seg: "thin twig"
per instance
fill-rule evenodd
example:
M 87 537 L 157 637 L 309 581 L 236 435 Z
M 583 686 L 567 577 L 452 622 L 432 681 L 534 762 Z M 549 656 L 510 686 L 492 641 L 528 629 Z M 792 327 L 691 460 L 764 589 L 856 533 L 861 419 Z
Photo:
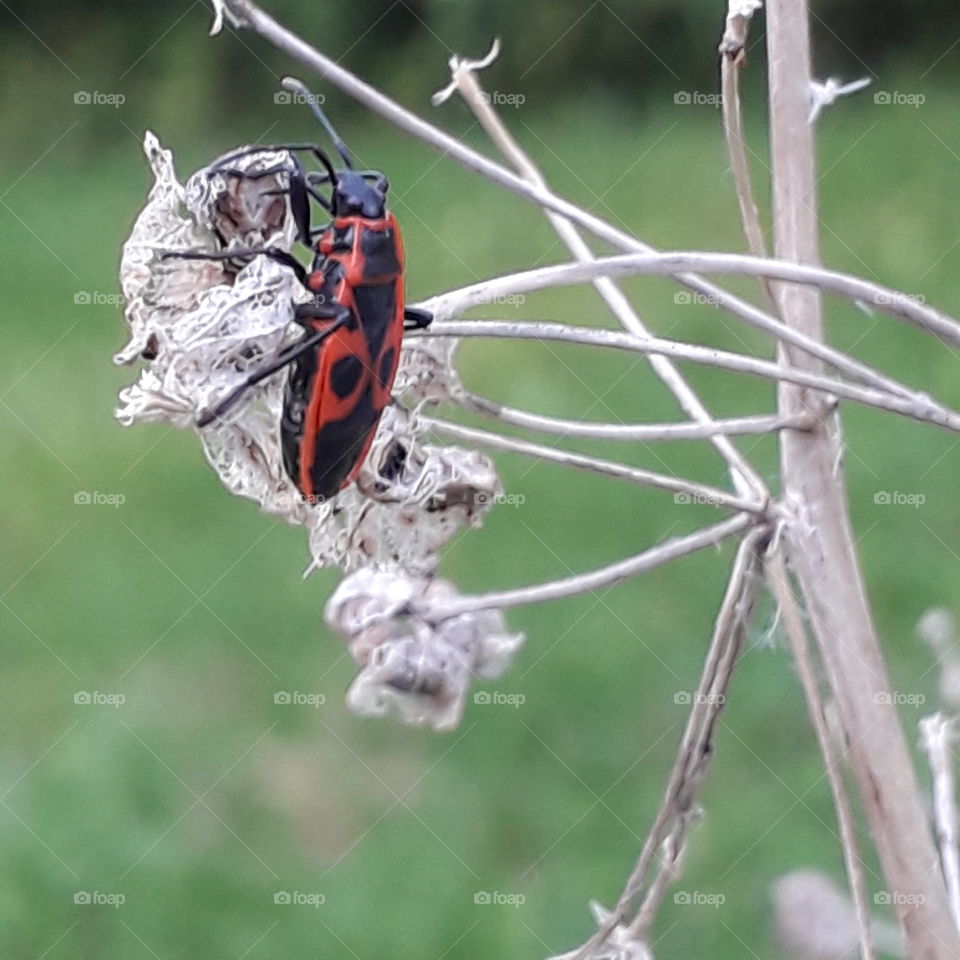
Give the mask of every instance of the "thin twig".
M 717 545 L 743 531 L 756 522 L 756 517 L 746 513 L 741 513 L 720 523 L 699 530 L 694 533 L 670 539 L 636 555 L 590 572 L 535 585 L 461 598 L 431 607 L 423 612 L 428 619 L 439 620 L 485 609 L 502 609 L 566 598 L 608 587 L 642 574 L 688 554 Z
M 865 960 L 875 960 L 876 953 L 871 932 L 870 910 L 862 861 L 857 844 L 853 813 L 844 778 L 840 753 L 827 721 L 801 613 L 790 583 L 782 555 L 778 552 L 767 558 L 767 577 L 793 651 L 794 660 L 805 698 L 808 712 L 817 738 L 835 807 L 844 862 L 855 911 L 859 933 L 861 957 Z
M 850 275 L 811 265 L 739 254 L 690 251 L 666 253 L 616 256 L 599 258 L 588 263 L 568 263 L 536 268 L 481 281 L 428 299 L 422 303 L 441 319 L 459 315 L 475 306 L 485 305 L 507 296 L 590 281 L 599 276 L 673 275 L 694 269 L 702 273 L 757 276 L 815 287 L 853 301 L 871 303 L 879 310 L 929 332 L 951 346 L 960 347 L 960 321 L 923 304 L 906 294 Z M 794 344 L 846 372 L 860 370 L 874 382 L 882 375 L 868 367 L 863 367 L 844 354 L 826 348 L 824 344 L 798 334 L 779 321 L 771 320 L 764 328 L 782 340 Z M 890 392 L 903 392 L 904 386 L 890 380 Z
M 681 342 L 652 338 L 641 340 L 620 332 L 550 323 L 460 320 L 435 323 L 427 330 L 413 336 L 443 336 L 460 337 L 471 336 L 565 342 L 591 346 L 600 346 L 640 353 L 659 353 L 698 364 L 752 375 L 772 381 L 792 383 L 888 412 L 897 413 L 922 422 L 927 422 L 960 433 L 960 413 L 936 404 L 924 393 L 907 398 L 890 394 L 754 357 Z
M 760 502 L 731 494 L 711 486 L 614 462 L 506 436 L 429 417 L 421 417 L 422 423 L 436 432 L 491 448 L 518 453 L 566 466 L 574 467 L 630 481 L 638 484 L 672 492 L 685 498 L 682 502 L 697 503 L 760 514 L 766 514 L 768 501 Z
M 492 140 L 529 183 L 542 189 L 548 189 L 548 184 L 538 168 L 509 132 L 485 96 L 476 78 L 471 61 L 451 61 L 454 80 L 464 99 Z M 769 491 L 758 473 L 726 436 L 717 432 L 710 437 L 713 445 L 728 464 L 735 485 L 742 495 L 761 500 L 769 499 Z M 681 408 L 693 420 L 702 424 L 712 423 L 714 419 L 695 392 L 668 358 L 654 355 L 650 359 L 651 367 L 676 398 Z M 593 286 L 625 330 L 639 337 L 651 335 L 648 328 L 634 310 L 623 293 L 609 277 L 597 276 L 592 281 Z M 589 263 L 595 260 L 592 251 L 571 222 L 553 211 L 544 209 L 548 220 L 562 241 L 578 262 Z
M 921 744 L 928 757 L 933 783 L 933 810 L 942 870 L 944 875 L 951 911 L 956 925 L 960 930 L 960 824 L 958 820 L 955 779 L 952 750 L 956 740 L 956 720 L 938 713 L 924 718 L 920 721 Z
M 769 532 L 764 528 L 757 528 L 742 540 L 734 561 L 724 599 L 716 620 L 711 641 L 678 751 L 660 806 L 644 842 L 636 864 L 610 916 L 573 956 L 571 960 L 585 960 L 595 948 L 606 941 L 616 926 L 627 917 L 633 903 L 643 887 L 657 851 L 668 836 L 673 838 L 673 856 L 678 856 L 691 821 L 697 793 L 712 759 L 712 739 L 721 712 L 760 584 L 757 547 Z M 645 936 L 653 917 L 653 910 L 640 907 L 631 926 L 631 931 L 639 940 Z
M 744 134 L 740 92 L 740 73 L 746 63 L 745 49 L 749 31 L 749 23 L 753 11 L 740 0 L 730 0 L 724 35 L 720 47 L 722 110 L 724 135 L 744 233 L 750 252 L 757 257 L 768 257 L 768 252 L 753 190 Z M 761 284 L 770 314 L 777 317 L 778 311 L 776 301 L 767 278 L 761 278 Z
M 786 419 L 773 415 L 760 415 L 717 420 L 706 423 L 688 423 L 615 424 L 583 421 L 552 417 L 514 408 L 468 391 L 463 391 L 452 397 L 452 401 L 466 410 L 496 418 L 506 424 L 557 435 L 582 438 L 645 442 L 702 440 L 718 433 L 732 436 L 763 435 L 787 429 L 809 429 L 810 421 L 800 418 Z

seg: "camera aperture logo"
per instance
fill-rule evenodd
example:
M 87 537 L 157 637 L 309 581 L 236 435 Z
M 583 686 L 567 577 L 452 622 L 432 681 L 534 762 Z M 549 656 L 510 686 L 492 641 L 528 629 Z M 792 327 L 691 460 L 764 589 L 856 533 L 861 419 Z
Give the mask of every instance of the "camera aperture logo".
M 73 696 L 73 701 L 75 705 L 109 706 L 117 709 L 126 703 L 126 696 L 121 693 L 107 693 L 99 691 L 76 691 Z
M 273 895 L 273 903 L 277 905 L 300 906 L 306 906 L 317 908 L 325 903 L 325 896 L 323 893 L 294 891 L 276 891 Z
M 73 902 L 75 905 L 94 906 L 110 906 L 116 909 L 123 905 L 127 899 L 123 893 L 109 893 L 98 891 L 76 891 L 73 895 Z
M 497 891 L 476 891 L 473 896 L 473 904 L 478 905 L 511 906 L 518 908 L 524 904 L 526 899 L 524 894 L 516 893 L 508 893 Z
M 273 696 L 274 705 L 307 706 L 312 707 L 316 709 L 325 704 L 325 695 L 321 693 L 310 693 L 298 691 L 276 691 Z

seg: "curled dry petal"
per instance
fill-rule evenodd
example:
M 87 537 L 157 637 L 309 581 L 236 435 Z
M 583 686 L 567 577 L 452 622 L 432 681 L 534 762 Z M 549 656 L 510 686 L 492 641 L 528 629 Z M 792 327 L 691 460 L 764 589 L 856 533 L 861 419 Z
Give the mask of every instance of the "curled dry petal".
M 504 672 L 523 640 L 523 635 L 508 633 L 501 611 L 487 610 L 438 620 L 431 617 L 430 610 L 457 598 L 456 588 L 448 581 L 408 575 L 403 569 L 368 566 L 355 571 L 343 580 L 329 600 L 325 611 L 328 624 L 345 638 L 353 658 L 362 668 L 346 695 L 349 707 L 360 715 L 382 715 L 390 713 L 409 725 L 428 725 L 439 730 L 452 730 L 459 724 L 472 677 L 493 678 Z

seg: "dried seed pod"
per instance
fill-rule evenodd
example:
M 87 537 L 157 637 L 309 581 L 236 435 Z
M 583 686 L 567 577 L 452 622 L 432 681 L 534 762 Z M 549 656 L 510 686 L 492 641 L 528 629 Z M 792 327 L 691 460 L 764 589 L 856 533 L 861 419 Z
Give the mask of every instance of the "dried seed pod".
M 352 657 L 363 667 L 348 691 L 347 704 L 358 714 L 380 716 L 390 712 L 405 724 L 430 726 L 439 730 L 453 730 L 460 722 L 471 677 L 494 678 L 502 673 L 523 641 L 523 635 L 508 633 L 502 613 L 493 609 L 444 617 L 442 607 L 458 596 L 455 586 L 446 581 L 411 576 L 400 568 L 370 567 L 361 568 L 344 579 L 326 605 L 326 622 L 346 639 Z

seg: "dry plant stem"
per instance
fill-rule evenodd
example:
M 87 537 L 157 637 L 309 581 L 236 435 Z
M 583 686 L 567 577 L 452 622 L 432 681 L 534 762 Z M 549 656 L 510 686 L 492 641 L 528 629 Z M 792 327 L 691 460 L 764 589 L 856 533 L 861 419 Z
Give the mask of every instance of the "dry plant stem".
M 816 672 L 809 648 L 805 625 L 781 554 L 778 552 L 768 557 L 766 566 L 768 582 L 779 609 L 782 622 L 791 645 L 797 672 L 822 756 L 836 812 L 845 867 L 856 915 L 860 941 L 860 954 L 863 960 L 875 960 L 876 955 L 870 927 L 870 911 L 863 865 L 857 845 L 854 816 L 844 780 L 842 759 L 825 714 Z
M 955 719 L 938 713 L 920 720 L 921 743 L 928 757 L 932 776 L 934 820 L 940 852 L 940 860 L 945 879 L 950 906 L 955 925 L 960 926 L 960 824 L 958 818 L 952 748 L 956 740 Z
M 671 842 L 670 858 L 663 865 L 668 869 L 679 856 L 695 811 L 696 795 L 712 759 L 712 741 L 760 584 L 758 552 L 759 543 L 769 534 L 767 528 L 757 528 L 749 533 L 740 544 L 731 571 L 724 600 L 717 617 L 695 696 L 658 812 L 645 839 L 638 860 L 607 922 L 577 951 L 571 960 L 585 960 L 593 950 L 607 939 L 618 924 L 626 918 L 653 865 L 657 852 L 669 837 Z M 649 889 L 655 898 L 641 907 L 629 927 L 638 940 L 645 937 L 665 886 L 655 880 Z
M 693 268 L 701 272 L 765 277 L 815 287 L 851 300 L 873 304 L 880 311 L 912 324 L 936 336 L 948 345 L 960 347 L 960 321 L 913 300 L 905 294 L 850 275 L 811 265 L 738 254 L 691 251 L 671 253 L 614 256 L 599 258 L 588 263 L 569 263 L 536 268 L 472 284 L 429 299 L 422 304 L 443 319 L 510 295 L 591 281 L 598 276 L 674 275 Z M 799 333 L 780 321 L 770 320 L 765 329 L 782 341 L 799 346 L 807 352 L 854 376 L 897 393 L 910 392 L 908 388 L 816 340 Z
M 473 71 L 466 64 L 454 70 L 454 79 L 464 99 L 498 148 L 530 184 L 547 190 L 547 182 L 537 167 L 508 131 L 483 93 Z M 709 439 L 728 465 L 734 484 L 740 493 L 753 499 L 768 500 L 770 494 L 760 476 L 726 436 L 717 432 Z M 651 356 L 651 367 L 676 398 L 682 410 L 695 422 L 709 424 L 714 420 L 700 399 L 668 358 L 660 356 Z M 610 278 L 600 276 L 593 279 L 592 284 L 624 329 L 637 336 L 649 336 L 650 332 L 622 292 Z M 592 251 L 571 222 L 554 212 L 544 209 L 548 220 L 566 247 L 579 262 L 588 263 L 594 260 Z
M 752 499 L 732 495 L 718 488 L 601 459 L 453 423 L 424 416 L 420 421 L 434 431 L 458 439 L 495 449 L 518 453 L 566 466 L 574 467 L 630 481 L 638 484 L 685 495 L 692 501 L 735 510 L 761 514 L 766 513 L 768 501 L 759 502 Z
M 822 375 L 753 357 L 680 342 L 654 338 L 640 339 L 619 332 L 549 323 L 459 320 L 434 323 L 428 330 L 410 336 L 445 336 L 460 337 L 473 336 L 563 342 L 592 346 L 600 346 L 640 353 L 659 353 L 702 365 L 748 374 L 777 382 L 783 381 L 813 388 L 826 394 L 933 424 L 955 432 L 960 431 L 960 413 L 935 405 L 926 394 L 918 394 L 909 399 L 851 384 Z M 810 410 L 790 416 L 800 416 L 801 422 L 814 415 Z
M 822 395 L 785 382 L 779 389 L 781 414 L 791 416 L 811 412 L 823 421 L 810 433 L 786 432 L 781 437 L 781 467 L 786 507 L 796 515 L 785 527 L 785 541 L 790 565 L 799 585 L 849 748 L 848 754 L 889 891 L 897 891 L 896 907 L 911 960 L 955 960 L 960 954 L 960 939 L 953 923 L 924 806 L 903 732 L 888 692 L 892 689 L 867 602 L 846 503 L 838 413 L 824 410 Z M 809 14 L 806 0 L 769 0 L 767 18 L 775 255 L 782 259 L 811 264 L 819 261 L 813 126 L 808 121 L 811 88 Z M 783 321 L 816 340 L 823 337 L 820 295 L 815 289 L 777 284 L 775 288 Z M 819 374 L 819 363 L 802 351 L 781 346 L 784 363 Z
M 768 254 L 754 194 L 746 151 L 742 118 L 739 77 L 745 61 L 743 45 L 746 40 L 747 27 L 744 23 L 742 41 L 736 52 L 726 52 L 722 49 L 720 59 L 721 71 L 722 110 L 725 139 L 743 228 L 750 252 L 755 256 L 766 258 Z M 776 302 L 767 279 L 761 278 L 761 285 L 771 315 L 777 316 Z
M 582 421 L 551 417 L 507 406 L 483 396 L 464 391 L 451 399 L 463 409 L 496 418 L 505 424 L 567 437 L 645 442 L 707 439 L 718 433 L 731 436 L 762 435 L 786 429 L 807 429 L 810 421 L 800 418 L 789 420 L 777 416 L 760 415 L 711 421 L 707 423 L 618 424 Z
M 558 213 L 620 249 L 641 253 L 656 253 L 654 248 L 590 213 L 513 173 L 418 117 L 358 78 L 284 28 L 249 0 L 217 0 L 218 8 L 224 10 L 235 25 L 254 30 L 274 46 L 290 55 L 405 132 L 440 151 L 467 169 L 480 174 L 531 202 Z M 685 273 L 676 276 L 677 281 L 749 323 L 761 329 L 775 329 L 777 321 L 759 308 L 695 274 Z M 883 382 L 882 378 L 864 381 L 893 390 L 894 381 Z M 877 377 L 876 373 L 864 368 L 864 375 Z M 845 372 L 852 374 L 853 361 L 847 361 L 852 367 Z
M 705 548 L 714 547 L 756 523 L 756 517 L 746 513 L 741 513 L 720 523 L 663 542 L 641 553 L 590 572 L 535 585 L 462 598 L 423 611 L 423 615 L 433 621 L 485 609 L 504 609 L 566 598 L 615 585 L 627 579 L 640 575 L 681 557 Z

